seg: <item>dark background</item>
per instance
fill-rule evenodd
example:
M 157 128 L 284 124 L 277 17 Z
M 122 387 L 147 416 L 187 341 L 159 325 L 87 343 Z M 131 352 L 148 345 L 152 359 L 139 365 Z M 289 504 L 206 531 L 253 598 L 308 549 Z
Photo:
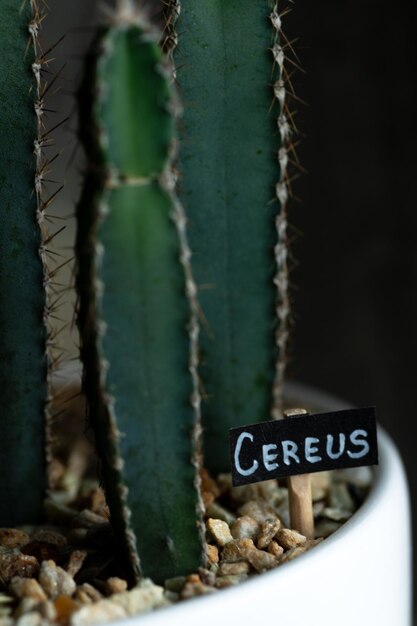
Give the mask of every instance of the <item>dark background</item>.
M 291 376 L 336 393 L 359 405 L 376 404 L 380 420 L 399 446 L 406 466 L 416 520 L 415 483 L 417 478 L 416 431 L 416 368 L 417 218 L 417 87 L 417 4 L 415 0 L 342 2 L 333 0 L 298 0 L 284 22 L 286 35 L 290 41 L 298 37 L 295 47 L 305 73 L 297 72 L 294 78 L 297 93 L 309 106 L 294 102 L 293 107 L 299 111 L 296 119 L 303 136 L 297 150 L 299 159 L 308 172 L 295 182 L 296 199 L 290 206 L 290 221 L 294 228 L 292 249 L 296 264 L 292 272 L 294 325 L 289 372 Z M 387 525 L 387 538 L 389 542 L 389 520 L 380 520 Z
M 417 474 L 416 442 L 416 368 L 417 218 L 417 160 L 416 153 L 417 131 L 417 0 L 361 0 L 355 3 L 338 0 L 282 0 L 279 8 L 294 7 L 282 21 L 288 40 L 298 39 L 294 46 L 305 73 L 297 71 L 292 79 L 299 97 L 308 103 L 307 107 L 294 100 L 292 106 L 300 133 L 297 153 L 305 172 L 294 184 L 295 197 L 289 207 L 291 227 L 293 326 L 288 372 L 291 377 L 335 393 L 358 405 L 376 404 L 380 421 L 397 442 L 407 467 L 413 504 Z M 45 38 L 52 43 L 64 32 L 66 36 L 53 53 L 55 69 L 67 62 L 55 104 L 62 118 L 74 111 L 74 93 L 79 80 L 82 54 L 92 35 L 91 22 L 103 13 L 103 3 L 95 0 L 50 0 L 51 14 L 45 24 Z M 68 183 L 58 202 L 65 214 L 75 201 L 83 163 L 82 155 L 75 150 L 74 131 L 76 119 L 73 114 L 57 139 L 66 148 L 54 175 Z M 64 243 L 70 251 L 74 232 L 69 221 Z M 387 527 L 387 541 L 395 540 L 389 534 L 389 520 L 381 520 Z

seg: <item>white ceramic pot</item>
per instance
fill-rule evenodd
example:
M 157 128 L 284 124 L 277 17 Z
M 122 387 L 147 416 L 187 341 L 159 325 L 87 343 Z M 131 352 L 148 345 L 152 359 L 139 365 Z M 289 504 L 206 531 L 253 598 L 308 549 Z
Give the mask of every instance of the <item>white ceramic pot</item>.
M 381 428 L 379 434 L 380 465 L 375 472 L 374 484 L 366 501 L 357 513 L 342 528 L 311 551 L 276 569 L 250 579 L 240 585 L 156 611 L 150 614 L 117 622 L 118 626 L 180 626 L 357 626 L 411 626 L 411 553 L 410 512 L 406 479 L 398 452 L 390 438 Z M 292 405 L 312 407 L 317 411 L 336 410 L 350 406 L 336 398 L 299 385 L 288 385 L 287 395 Z

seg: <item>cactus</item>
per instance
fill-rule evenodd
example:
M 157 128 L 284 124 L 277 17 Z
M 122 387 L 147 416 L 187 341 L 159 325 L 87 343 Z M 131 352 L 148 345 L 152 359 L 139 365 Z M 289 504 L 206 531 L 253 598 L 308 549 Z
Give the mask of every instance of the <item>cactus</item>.
M 145 575 L 158 581 L 197 570 L 204 561 L 202 511 L 199 471 L 202 465 L 200 388 L 204 390 L 207 464 L 212 471 L 228 469 L 228 426 L 279 416 L 288 312 L 286 253 L 286 143 L 289 132 L 284 108 L 283 55 L 279 42 L 280 17 L 270 0 L 246 5 L 244 12 L 237 0 L 205 2 L 186 0 L 180 14 L 178 0 L 169 1 L 166 48 L 177 67 L 175 72 L 159 47 L 157 38 L 129 0 L 120 0 L 111 25 L 99 33 L 86 62 L 85 78 L 80 93 L 80 139 L 89 161 L 77 213 L 77 264 L 78 314 L 85 389 L 113 525 L 131 581 Z M 43 67 L 47 62 L 37 40 L 43 16 L 36 0 L 25 4 L 19 13 L 14 0 L 6 0 L 0 21 L 3 116 L 1 154 L 3 227 L 0 233 L 1 259 L 0 364 L 5 428 L 0 441 L 1 464 L 15 467 L 13 474 L 0 472 L 0 525 L 40 521 L 46 481 L 45 462 L 49 433 L 52 369 L 56 331 L 53 326 L 56 269 L 49 268 L 50 244 L 59 232 L 48 234 L 46 211 L 56 193 L 46 190 L 46 173 L 52 158 L 46 155 L 50 132 L 45 128 Z M 185 111 L 181 119 L 172 79 L 177 75 Z M 191 243 L 189 247 L 183 204 L 189 212 Z M 194 267 L 200 287 L 201 311 L 193 275 Z M 30 473 L 34 487 L 28 491 L 22 484 Z M 205 328 L 200 349 L 200 320 Z M 176 189 L 176 166 L 182 175 Z
M 47 483 L 45 457 L 47 433 L 45 418 L 49 402 L 47 355 L 47 340 L 50 335 L 48 315 L 48 275 L 46 266 L 47 252 L 47 236 L 44 220 L 47 203 L 42 177 L 47 167 L 47 159 L 43 152 L 45 133 L 42 120 L 41 71 L 44 60 L 39 48 L 38 37 L 42 14 L 36 2 L 26 3 L 21 9 L 17 0 L 3 0 L 0 20 L 0 38 L 2 42 L 0 98 L 2 105 L 0 120 L 1 145 L 0 150 L 0 204 L 2 211 L 0 234 L 1 259 L 0 264 L 0 385 L 2 392 L 2 424 L 0 442 L 0 526 L 39 522 L 43 517 L 43 502 Z M 27 484 L 29 475 L 31 479 L 30 489 Z
M 286 141 L 288 137 L 288 125 L 284 113 L 283 52 L 278 41 L 280 22 L 275 1 L 265 0 L 241 4 L 240 0 L 202 2 L 198 0 L 173 1 L 170 6 L 168 43 L 179 43 L 172 51 L 184 112 L 180 127 L 180 175 L 178 192 L 190 222 L 189 237 L 193 255 L 193 268 L 206 321 L 201 334 L 201 362 L 200 373 L 207 400 L 203 405 L 203 420 L 206 466 L 215 473 L 228 468 L 228 427 L 250 423 L 280 416 L 288 310 L 286 255 Z
M 199 398 L 196 375 L 196 344 L 198 333 L 195 298 L 182 210 L 172 191 L 171 155 L 174 148 L 173 96 L 158 44 L 133 11 L 127 7 L 118 11 L 111 27 L 100 37 L 91 54 L 82 92 L 81 117 L 81 136 L 89 161 L 89 169 L 78 211 L 77 252 L 78 256 L 79 324 L 82 341 L 81 355 L 85 366 L 85 386 L 112 519 L 133 578 L 146 574 L 157 581 L 196 570 L 202 560 L 201 504 L 198 487 L 199 441 Z

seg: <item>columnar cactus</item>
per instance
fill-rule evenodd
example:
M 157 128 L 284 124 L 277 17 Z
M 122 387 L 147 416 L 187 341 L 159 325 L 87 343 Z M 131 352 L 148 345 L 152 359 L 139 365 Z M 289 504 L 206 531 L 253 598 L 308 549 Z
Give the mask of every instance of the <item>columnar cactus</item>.
M 194 571 L 204 562 L 202 512 L 199 472 L 203 463 L 201 449 L 201 393 L 204 397 L 205 461 L 212 472 L 228 470 L 228 427 L 280 416 L 288 306 L 286 256 L 286 143 L 289 132 L 284 110 L 283 55 L 279 42 L 280 18 L 271 0 L 256 2 L 184 0 L 181 12 L 178 0 L 168 2 L 165 46 L 173 68 L 134 2 L 119 0 L 112 23 L 99 34 L 86 61 L 85 79 L 80 94 L 80 138 L 89 161 L 77 213 L 77 264 L 78 314 L 85 389 L 114 530 L 133 581 L 143 575 L 159 580 Z M 44 453 L 47 428 L 54 331 L 50 320 L 54 307 L 54 270 L 48 269 L 49 246 L 56 233 L 47 234 L 45 212 L 50 202 L 44 183 L 50 159 L 46 155 L 49 133 L 45 130 L 42 67 L 46 60 L 39 49 L 38 34 L 42 16 L 36 0 L 18 11 L 15 0 L 5 0 L 0 22 L 3 115 L 0 120 L 3 140 L 0 152 L 2 210 L 0 289 L 3 297 L 0 309 L 0 377 L 6 426 L 0 439 L 2 466 L 14 464 L 15 473 L 0 472 L 1 525 L 35 521 L 41 517 L 45 475 Z M 184 113 L 180 116 L 173 78 L 177 77 Z M 30 472 L 34 489 L 22 487 Z M 188 213 L 190 245 L 188 243 L 184 207 Z
M 201 335 L 201 378 L 206 400 L 203 404 L 203 421 L 206 465 L 214 472 L 224 471 L 228 464 L 228 427 L 250 423 L 280 416 L 288 313 L 286 257 L 286 144 L 289 128 L 285 117 L 283 79 L 283 51 L 279 44 L 280 19 L 275 2 L 264 0 L 242 4 L 240 0 L 202 2 L 197 0 L 174 0 L 171 4 L 169 36 L 174 43 L 173 54 L 184 112 L 180 126 L 180 175 L 178 191 L 190 223 L 189 235 L 193 256 L 193 267 L 205 320 Z
M 195 570 L 202 561 L 201 518 L 202 509 L 198 489 L 199 439 L 199 396 L 196 374 L 196 344 L 198 333 L 194 282 L 191 275 L 183 212 L 172 191 L 173 176 L 171 161 L 174 144 L 174 97 L 158 43 L 133 10 L 128 9 L 117 12 L 113 25 L 100 37 L 92 55 L 82 95 L 81 132 L 89 162 L 89 170 L 78 211 L 79 227 L 77 245 L 79 263 L 80 325 L 86 389 L 114 526 L 129 554 L 135 577 L 142 573 L 160 581 L 168 577 Z
M 42 68 L 46 61 L 39 47 L 39 31 L 43 15 L 38 2 L 34 0 L 23 5 L 15 0 L 3 0 L 0 18 L 0 36 L 2 51 L 0 58 L 0 98 L 1 104 L 0 127 L 0 204 L 2 214 L 0 232 L 0 347 L 1 428 L 0 447 L 0 526 L 39 522 L 43 517 L 43 502 L 46 486 L 46 449 L 47 429 L 45 417 L 49 407 L 48 373 L 48 351 L 53 340 L 49 315 L 52 304 L 48 296 L 53 280 L 47 266 L 50 237 L 46 231 L 45 218 L 49 202 L 44 180 L 48 167 L 48 158 L 45 148 L 49 138 L 44 124 Z M 30 489 L 27 482 L 30 476 Z

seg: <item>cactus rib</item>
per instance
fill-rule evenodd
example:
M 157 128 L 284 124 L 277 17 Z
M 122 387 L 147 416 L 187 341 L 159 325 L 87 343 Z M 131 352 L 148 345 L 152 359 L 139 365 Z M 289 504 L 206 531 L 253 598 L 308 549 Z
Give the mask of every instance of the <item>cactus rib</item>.
M 0 188 L 0 202 L 2 213 L 0 240 L 2 253 L 0 263 L 0 352 L 2 356 L 0 367 L 0 384 L 2 391 L 2 435 L 0 439 L 0 457 L 3 465 L 0 474 L 0 526 L 39 522 L 43 517 L 43 502 L 47 485 L 45 454 L 46 435 L 44 414 L 48 399 L 46 346 L 48 335 L 45 318 L 47 299 L 44 285 L 47 279 L 43 262 L 44 231 L 42 225 L 41 175 L 45 164 L 41 142 L 42 128 L 42 109 L 38 107 L 43 61 L 39 46 L 39 30 L 43 15 L 37 1 L 27 3 L 19 10 L 19 3 L 14 0 L 4 0 L 0 20 L 0 37 L 3 43 L 0 61 L 1 80 L 0 91 L 2 106 L 0 129 L 2 140 L 0 150 L 0 169 L 2 177 Z M 30 489 L 27 483 L 29 475 L 31 479 Z
M 203 406 L 203 426 L 205 430 L 205 456 L 208 469 L 214 472 L 224 471 L 229 466 L 228 427 L 279 416 L 284 368 L 288 313 L 286 241 L 286 145 L 288 134 L 283 101 L 276 93 L 283 80 L 283 51 L 279 44 L 280 23 L 276 3 L 269 0 L 248 4 L 243 11 L 239 0 L 225 3 L 219 0 L 207 4 L 196 0 L 171 0 L 167 44 L 174 60 L 184 112 L 179 131 L 181 141 L 179 195 L 190 220 L 189 238 L 193 254 L 193 267 L 207 324 L 201 336 L 201 361 L 200 374 L 207 398 Z
M 125 550 L 125 561 L 129 560 L 132 579 L 146 574 L 156 581 L 195 570 L 202 562 L 202 503 L 198 492 L 199 440 L 199 399 L 196 361 L 198 333 L 196 294 L 190 267 L 184 214 L 172 191 L 175 179 L 170 167 L 174 142 L 171 91 L 157 43 L 133 13 L 126 10 L 100 38 L 92 53 L 83 93 L 81 129 L 90 133 L 81 137 L 89 160 L 89 170 L 78 209 L 77 253 L 78 257 L 79 324 L 82 341 L 81 352 L 85 370 L 85 386 L 113 524 Z

